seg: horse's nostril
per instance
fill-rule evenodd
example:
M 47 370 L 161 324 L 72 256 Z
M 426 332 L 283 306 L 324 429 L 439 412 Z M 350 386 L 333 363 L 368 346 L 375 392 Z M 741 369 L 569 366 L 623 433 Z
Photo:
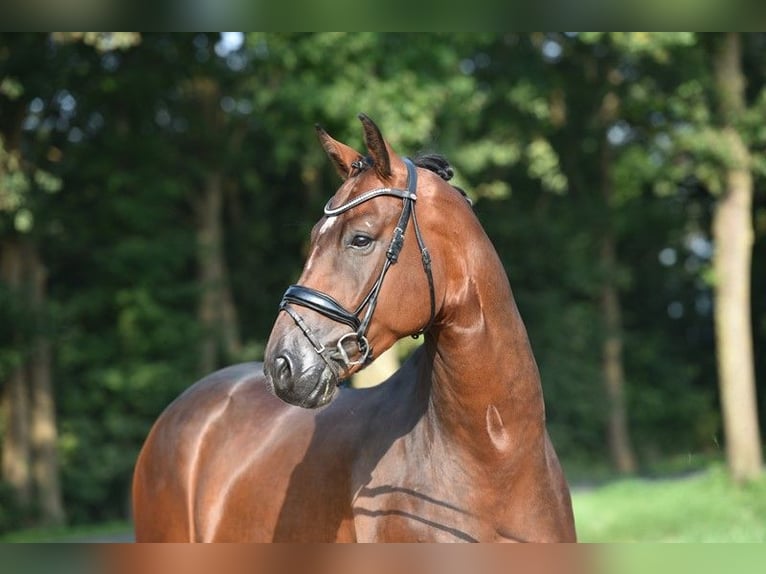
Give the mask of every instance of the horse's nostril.
M 280 354 L 275 360 L 274 365 L 274 369 L 275 377 L 279 382 L 285 383 L 291 377 L 292 367 L 290 361 L 286 356 Z

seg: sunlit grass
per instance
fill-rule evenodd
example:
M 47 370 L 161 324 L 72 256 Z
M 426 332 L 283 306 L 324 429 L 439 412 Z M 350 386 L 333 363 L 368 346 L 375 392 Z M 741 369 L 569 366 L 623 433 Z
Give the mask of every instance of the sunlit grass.
M 722 467 L 715 468 L 683 478 L 665 479 L 623 479 L 592 489 L 575 489 L 573 500 L 579 539 L 584 542 L 766 542 L 766 477 L 744 486 L 737 486 L 731 482 Z

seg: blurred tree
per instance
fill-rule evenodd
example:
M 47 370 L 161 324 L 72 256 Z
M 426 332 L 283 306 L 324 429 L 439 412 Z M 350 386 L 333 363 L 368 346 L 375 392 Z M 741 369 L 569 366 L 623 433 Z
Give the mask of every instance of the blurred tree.
M 55 404 L 53 394 L 52 365 L 47 287 L 47 269 L 42 257 L 40 246 L 45 217 L 41 207 L 46 194 L 58 191 L 61 182 L 41 166 L 41 161 L 23 145 L 22 131 L 32 98 L 57 71 L 43 35 L 5 36 L 1 41 L 0 60 L 0 260 L 0 285 L 6 292 L 7 302 L 17 310 L 11 317 L 10 349 L 4 353 L 2 399 L 3 412 L 2 477 L 13 489 L 19 503 L 40 515 L 39 520 L 46 524 L 61 524 L 65 519 L 60 485 Z
M 752 218 L 753 182 L 750 142 L 746 141 L 741 124 L 749 108 L 745 96 L 746 82 L 743 70 L 742 37 L 736 33 L 729 33 L 713 42 L 711 58 L 717 109 L 716 125 L 726 155 L 722 171 L 722 186 L 713 218 L 714 261 L 715 317 L 719 379 L 729 470 L 736 481 L 756 479 L 762 473 L 762 448 L 760 438 L 754 369 L 750 295 L 753 236 Z
M 234 114 L 228 113 L 221 107 L 224 96 L 230 99 L 238 96 L 236 83 L 245 81 L 242 76 L 234 81 L 230 70 L 212 55 L 207 61 L 195 63 L 191 69 L 191 77 L 182 83 L 180 92 L 182 108 L 189 127 L 178 142 L 188 159 L 195 158 L 191 183 L 196 191 L 192 196 L 192 207 L 194 212 L 200 294 L 198 308 L 198 320 L 203 331 L 200 344 L 200 374 L 206 374 L 225 364 L 239 359 L 242 352 L 238 312 L 232 292 L 226 253 L 224 227 L 227 198 L 226 187 L 235 181 L 229 171 L 235 163 L 230 159 L 241 147 L 247 125 Z M 194 39 L 198 50 L 215 50 L 216 41 L 214 36 L 198 35 Z M 193 45 L 190 38 L 186 44 Z
M 77 111 L 68 125 L 52 134 L 66 151 L 61 163 L 62 179 L 78 193 L 63 194 L 56 208 L 62 220 L 50 249 L 57 263 L 52 270 L 56 296 L 63 302 L 62 349 L 59 366 L 62 385 L 68 390 L 61 397 L 65 492 L 76 521 L 117 518 L 124 513 L 134 459 L 149 427 L 164 406 L 202 373 L 201 368 L 216 369 L 227 357 L 205 355 L 213 364 L 202 364 L 202 348 L 211 330 L 219 327 L 202 322 L 198 314 L 210 286 L 199 282 L 206 259 L 197 238 L 201 218 L 211 216 L 217 225 L 221 212 L 202 210 L 197 202 L 208 192 L 207 181 L 217 178 L 225 152 L 217 146 L 226 135 L 220 125 L 212 125 L 219 103 L 194 82 L 217 84 L 229 70 L 213 54 L 216 35 L 146 35 L 130 50 L 101 53 L 79 43 L 68 47 L 69 60 L 63 84 L 77 102 Z M 213 258 L 221 254 L 218 238 L 213 237 Z
M 708 250 L 714 254 L 712 276 L 719 384 L 727 456 L 732 477 L 739 482 L 760 474 L 761 454 L 753 365 L 750 320 L 752 313 L 749 295 L 752 240 L 752 168 L 757 165 L 750 156 L 749 147 L 763 144 L 763 134 L 748 125 L 755 110 L 762 108 L 764 99 L 760 90 L 753 85 L 751 109 L 746 97 L 740 35 L 721 36 L 681 34 L 613 34 L 627 55 L 647 54 L 650 58 L 633 71 L 636 78 L 629 90 L 636 96 L 629 114 L 624 117 L 633 132 L 640 131 L 651 137 L 643 138 L 645 159 L 629 158 L 635 175 L 653 175 L 653 189 L 661 196 L 676 192 L 692 208 L 697 202 L 688 191 L 697 187 L 714 199 L 712 222 L 695 217 L 686 221 L 686 240 L 698 254 L 709 258 Z M 704 295 L 695 302 L 697 309 L 706 307 Z M 684 312 L 680 303 L 674 303 L 673 314 Z M 753 75 L 754 85 L 764 81 Z M 708 226 L 712 249 L 707 244 Z
M 613 77 L 633 77 L 621 96 L 613 100 L 628 109 L 609 119 L 607 135 L 620 140 L 620 132 L 630 134 L 637 126 L 646 133 L 657 133 L 656 125 L 668 117 L 673 138 L 682 145 L 669 153 L 678 158 L 678 152 L 691 153 L 678 170 L 670 160 L 662 171 L 642 169 L 633 175 L 655 172 L 658 180 L 654 185 L 661 192 L 669 185 L 684 186 L 680 175 L 693 177 L 718 197 L 712 223 L 715 312 L 719 382 L 728 461 L 733 478 L 738 481 L 756 477 L 762 465 L 755 391 L 750 324 L 751 311 L 749 295 L 752 240 L 751 225 L 752 179 L 748 135 L 744 120 L 747 112 L 740 36 L 732 33 L 721 38 L 698 37 L 688 34 L 617 34 L 608 35 L 611 46 L 619 55 L 618 65 L 604 77 L 613 83 Z M 652 144 L 644 148 L 643 165 L 660 155 Z M 665 101 L 646 97 L 648 90 L 665 89 Z M 585 39 L 603 43 L 607 36 L 586 35 Z M 639 167 L 635 154 L 625 156 L 632 167 Z M 607 323 L 613 314 L 605 304 L 604 317 Z M 654 103 L 654 109 L 646 110 L 647 99 Z M 608 46 L 602 52 L 602 60 L 607 59 Z

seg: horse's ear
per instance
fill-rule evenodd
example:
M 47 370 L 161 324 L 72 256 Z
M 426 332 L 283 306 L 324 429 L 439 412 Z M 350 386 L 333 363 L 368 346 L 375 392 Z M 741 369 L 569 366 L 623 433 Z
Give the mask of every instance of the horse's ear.
M 342 179 L 347 179 L 351 172 L 351 166 L 353 162 L 360 160 L 363 156 L 358 152 L 352 148 L 332 138 L 318 123 L 316 127 L 318 137 L 322 146 L 331 160 Z
M 360 113 L 358 117 L 363 125 L 365 142 L 369 153 L 373 160 L 375 170 L 381 179 L 387 179 L 391 174 L 391 156 L 393 152 L 384 139 L 377 125 L 364 113 Z

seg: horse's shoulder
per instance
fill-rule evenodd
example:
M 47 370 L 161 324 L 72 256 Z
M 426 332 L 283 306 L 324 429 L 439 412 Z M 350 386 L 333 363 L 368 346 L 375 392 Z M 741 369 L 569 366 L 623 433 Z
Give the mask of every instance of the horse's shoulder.
M 270 410 L 279 409 L 283 403 L 268 391 L 261 363 L 250 362 L 229 366 L 207 375 L 190 386 L 168 405 L 155 424 L 155 432 L 163 431 L 178 434 L 197 433 L 203 427 L 209 425 L 212 420 L 219 419 L 234 401 L 240 406 L 249 410 L 256 419 Z

